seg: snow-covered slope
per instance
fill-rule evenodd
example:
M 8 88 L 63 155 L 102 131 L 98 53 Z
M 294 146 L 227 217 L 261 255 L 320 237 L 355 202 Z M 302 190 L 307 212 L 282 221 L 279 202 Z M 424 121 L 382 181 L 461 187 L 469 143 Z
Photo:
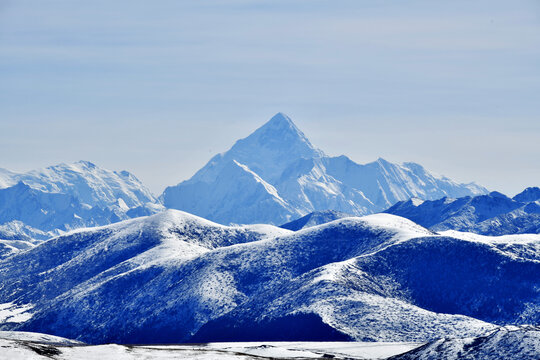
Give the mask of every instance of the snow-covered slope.
M 166 207 L 183 210 L 223 223 L 253 223 L 266 222 L 280 224 L 316 211 L 334 210 L 357 215 L 363 215 L 384 210 L 396 202 L 415 197 L 435 199 L 445 196 L 459 197 L 486 193 L 486 189 L 474 184 L 459 184 L 445 177 L 433 175 L 416 163 L 394 164 L 381 159 L 365 165 L 358 164 L 344 156 L 329 157 L 312 145 L 306 137 L 285 114 L 279 113 L 249 136 L 236 142 L 232 148 L 226 152 L 215 156 L 190 179 L 165 190 L 161 198 Z M 241 184 L 236 184 L 239 171 L 231 171 L 231 164 L 236 163 L 252 175 L 242 177 Z M 271 205 L 267 209 L 253 209 L 253 199 L 265 198 Z
M 536 196 L 540 192 L 540 188 L 529 188 L 512 198 L 497 192 L 492 192 L 486 195 L 471 197 L 469 196 L 455 199 L 451 198 L 444 198 L 432 201 L 423 201 L 416 198 L 400 202 L 389 208 L 385 212 L 405 217 L 417 223 L 436 231 L 453 230 L 471 232 L 488 235 L 496 235 L 530 233 L 540 233 L 540 201 Z
M 174 263 L 206 252 L 217 247 L 257 240 L 289 232 L 269 225 L 256 225 L 241 227 L 226 227 L 180 211 L 170 210 L 151 216 L 129 220 L 107 226 L 76 230 L 42 243 L 30 251 L 26 251 L 0 263 L 0 272 L 16 281 L 12 284 L 6 282 L 0 285 L 0 293 L 4 295 L 12 291 L 10 285 L 18 287 L 16 278 L 21 276 L 33 283 L 54 282 L 55 286 L 48 288 L 25 288 L 22 296 L 16 299 L 31 302 L 54 297 L 95 276 L 108 276 L 112 272 L 116 276 L 127 271 L 132 271 L 140 266 L 149 267 L 170 261 Z
M 0 239 L 9 240 L 23 240 L 28 241 L 34 239 L 41 240 L 46 239 L 51 237 L 49 233 L 31 227 L 21 222 L 21 221 L 16 220 L 0 225 Z
M 245 165 L 233 160 L 224 164 L 218 177 L 211 183 L 202 182 L 196 183 L 187 183 L 176 191 L 168 192 L 168 202 L 176 202 L 185 204 L 182 210 L 196 214 L 205 214 L 214 221 L 221 223 L 230 223 L 230 215 L 234 214 L 235 223 L 251 223 L 254 215 L 263 223 L 273 223 L 277 218 L 282 222 L 289 220 L 289 214 L 296 212 L 287 202 L 280 197 L 276 189 L 265 181 Z
M 194 344 L 156 345 L 130 345 L 124 346 L 116 344 L 98 345 L 88 345 L 67 339 L 44 334 L 13 331 L 0 331 L 0 360 L 46 360 L 52 358 L 59 360 L 65 359 L 82 360 L 132 360 L 151 359 L 232 360 L 243 360 L 280 359 L 287 360 L 296 359 L 300 360 L 332 358 L 338 360 L 350 360 L 381 359 L 406 352 L 424 344 L 412 343 L 394 343 L 338 342 L 246 342 Z
M 8 172 L 9 176 L 3 175 L 4 181 L 7 185 L 14 185 L 21 181 L 35 189 L 50 193 L 58 193 L 67 194 L 77 198 L 80 202 L 91 206 L 117 204 L 120 198 L 128 208 L 136 207 L 156 200 L 153 196 L 135 176 L 126 171 L 117 172 L 103 169 L 88 161 L 79 161 L 71 164 L 61 164 L 20 174 Z
M 538 327 L 527 326 L 517 327 L 500 327 L 482 336 L 466 338 L 459 337 L 439 339 L 426 344 L 407 342 L 268 342 L 228 342 L 224 343 L 126 346 L 111 344 L 90 346 L 66 339 L 38 333 L 18 332 L 0 332 L 1 359 L 18 360 L 31 360 L 62 359 L 91 360 L 100 359 L 104 360 L 167 359 L 229 360 L 284 359 L 326 359 L 357 360 L 378 359 L 401 360 L 409 359 L 428 360 L 446 359 L 451 360 L 465 359 L 494 360 L 506 359 L 537 360 L 540 353 L 540 331 Z
M 294 231 L 297 231 L 306 228 L 327 223 L 336 220 L 347 217 L 351 217 L 351 215 L 342 212 L 331 210 L 324 211 L 313 212 L 307 215 L 280 226 L 282 228 Z
M 528 326 L 516 327 L 511 326 L 507 327 L 502 327 L 490 333 L 483 336 L 467 338 L 445 338 L 434 341 L 403 354 L 388 358 L 394 360 L 435 360 L 439 359 L 454 360 L 464 359 L 487 360 L 509 359 L 530 360 L 536 360 L 540 358 L 540 327 Z
M 29 241 L 17 240 L 4 240 L 0 239 L 0 259 L 6 258 L 15 254 L 22 251 L 33 248 L 35 244 Z
M 93 229 L 78 230 L 42 243 L 34 248 L 14 255 L 0 262 L 0 301 L 19 320 L 4 322 L 1 328 L 50 333 L 91 343 L 169 343 L 217 340 L 314 340 L 425 341 L 444 336 L 475 336 L 495 327 L 491 323 L 539 323 L 538 312 L 540 262 L 531 255 L 531 244 L 537 244 L 539 239 L 529 239 L 525 234 L 508 249 L 498 240 L 494 243 L 481 239 L 436 235 L 406 219 L 386 214 L 341 219 L 295 232 L 266 225 L 235 227 L 222 226 L 183 212 L 169 210 L 163 213 Z
M 194 338 L 198 341 L 213 338 L 230 341 L 234 339 L 253 340 L 258 336 L 295 336 L 301 331 L 295 327 L 317 329 L 314 319 L 304 314 L 316 314 L 323 322 L 357 340 L 379 341 L 398 340 L 418 341 L 442 333 L 459 335 L 490 328 L 484 323 L 474 323 L 467 318 L 442 314 L 461 314 L 495 323 L 539 323 L 539 293 L 537 276 L 540 266 L 538 260 L 540 240 L 537 236 L 521 235 L 508 239 L 465 238 L 461 239 L 442 236 L 427 236 L 419 234 L 412 238 L 406 236 L 394 242 L 371 248 L 369 252 L 345 261 L 334 262 L 305 273 L 272 293 L 262 291 L 224 316 L 205 325 Z M 319 327 L 316 335 L 344 339 L 339 335 Z M 328 229 L 344 221 L 358 221 L 351 217 L 311 229 Z M 284 334 L 280 327 L 290 330 Z M 267 340 L 285 340 L 278 338 L 271 338 Z M 265 301 L 260 300 L 265 296 L 269 298 Z M 536 249 L 536 258 L 532 255 Z
M 108 224 L 142 214 L 146 215 L 160 210 L 153 195 L 131 174 L 125 171 L 117 172 L 100 168 L 86 160 L 70 164 L 61 164 L 20 174 L 4 170 L 0 171 L 0 225 L 8 225 L 17 222 L 22 223 L 19 235 L 41 238 L 47 238 L 54 234 L 76 228 Z
M 5 340 L 13 340 L 23 342 L 27 342 L 44 344 L 69 346 L 72 345 L 84 345 L 84 343 L 60 337 L 45 334 L 28 332 L 12 331 L 0 331 L 0 339 Z
M 529 187 L 525 189 L 525 190 L 518 194 L 513 197 L 513 200 L 526 203 L 533 202 L 540 200 L 540 188 L 538 187 Z

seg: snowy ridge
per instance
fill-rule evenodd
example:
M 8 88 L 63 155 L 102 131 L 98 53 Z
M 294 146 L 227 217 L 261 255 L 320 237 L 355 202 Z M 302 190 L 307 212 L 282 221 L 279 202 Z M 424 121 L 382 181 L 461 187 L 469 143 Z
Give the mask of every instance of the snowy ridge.
M 158 201 L 134 175 L 126 171 L 112 171 L 101 168 L 87 161 L 56 165 L 22 174 L 0 168 L 0 239 L 5 226 L 15 233 L 14 240 L 47 239 L 77 228 L 105 225 L 135 217 L 152 215 L 167 208 L 183 210 L 223 224 L 248 224 L 259 223 L 282 224 L 316 211 L 333 210 L 359 216 L 381 211 L 398 201 L 414 197 L 434 199 L 444 196 L 454 197 L 486 193 L 485 189 L 473 184 L 458 184 L 447 178 L 431 174 L 416 163 L 393 164 L 382 159 L 362 166 L 343 156 L 331 158 L 315 147 L 285 114 L 279 113 L 249 136 L 236 142 L 230 150 L 215 156 L 189 180 L 166 189 Z M 534 190 L 527 196 L 535 196 Z M 534 211 L 530 205 L 527 211 Z
M 395 360 L 418 360 L 445 359 L 449 360 L 468 359 L 484 360 L 503 359 L 510 359 L 533 360 L 538 359 L 540 352 L 540 328 L 532 326 L 513 327 L 502 327 L 484 336 L 467 338 L 448 338 L 437 340 L 403 354 L 389 358 Z
M 47 232 L 33 228 L 29 226 L 18 220 L 14 220 L 0 225 L 0 239 L 9 240 L 21 240 L 25 241 L 42 240 L 50 238 L 54 236 L 52 232 Z
M 494 324 L 535 323 L 539 321 L 537 307 L 540 264 L 530 253 L 530 245 L 538 246 L 537 239 L 513 242 L 512 249 L 500 249 L 500 242 L 474 241 L 436 234 L 406 219 L 388 214 L 344 218 L 295 232 L 267 225 L 223 226 L 180 211 L 169 210 L 160 214 L 96 228 L 76 230 L 0 261 L 0 303 L 9 304 L 10 310 L 32 315 L 22 323 L 6 322 L 0 325 L 3 329 L 43 332 L 91 343 L 167 343 L 213 341 L 288 341 L 327 340 L 402 341 L 424 342 L 444 336 L 476 336 L 494 328 Z
M 323 224 L 334 220 L 352 216 L 348 214 L 337 211 L 328 210 L 324 211 L 313 212 L 305 216 L 280 226 L 282 228 L 291 230 L 296 231 L 301 229 Z
M 37 333 L 28 332 L 0 331 L 0 339 L 7 340 L 13 340 L 45 344 L 64 345 L 82 345 L 83 343 L 76 341 L 50 335 Z
M 441 199 L 424 201 L 420 202 L 416 199 L 399 202 L 384 212 L 408 218 L 435 231 L 453 230 L 488 235 L 503 235 L 527 233 L 540 233 L 540 203 L 537 198 L 540 188 L 529 188 L 512 198 L 498 192 L 492 192 L 488 194 L 473 197 L 469 196 L 453 199 L 445 197 Z
M 35 246 L 32 242 L 28 241 L 18 240 L 0 240 L 0 259 L 2 259 L 13 255 L 17 253 L 31 248 Z
M 487 193 L 486 189 L 474 184 L 459 184 L 445 177 L 432 174 L 416 163 L 393 164 L 383 159 L 364 165 L 357 164 L 345 156 L 329 157 L 312 145 L 307 138 L 285 114 L 279 113 L 249 136 L 236 142 L 230 150 L 215 156 L 190 179 L 165 189 L 161 197 L 165 207 L 184 210 L 221 223 L 263 223 L 281 224 L 315 211 L 332 210 L 357 215 L 364 215 L 384 210 L 395 203 L 414 197 L 425 199 L 437 199 L 445 196 L 456 197 Z M 231 163 L 241 164 L 252 176 L 242 176 L 231 170 Z M 267 208 L 252 209 L 255 198 L 270 204 Z
M 15 238 L 21 240 L 26 238 L 45 239 L 76 228 L 109 224 L 133 217 L 155 213 L 163 209 L 156 199 L 135 176 L 125 171 L 118 172 L 103 169 L 87 161 L 80 161 L 72 164 L 61 164 L 20 174 L 4 170 L 0 170 L 0 231 L 4 228 L 15 233 Z
M 60 193 L 72 195 L 83 203 L 92 206 L 106 204 L 117 204 L 119 198 L 130 208 L 142 205 L 148 202 L 155 202 L 155 198 L 151 194 L 134 175 L 126 171 L 117 172 L 103 169 L 88 161 L 80 161 L 70 164 L 61 164 L 20 174 L 9 172 L 9 175 L 3 175 L 4 188 L 22 182 L 34 189 L 49 193 Z

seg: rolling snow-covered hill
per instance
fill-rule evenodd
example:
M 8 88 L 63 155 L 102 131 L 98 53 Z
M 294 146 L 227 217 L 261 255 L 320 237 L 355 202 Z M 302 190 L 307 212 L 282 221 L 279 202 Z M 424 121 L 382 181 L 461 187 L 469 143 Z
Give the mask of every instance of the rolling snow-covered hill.
M 2 238 L 2 231 L 14 233 L 18 239 L 28 238 L 47 239 L 53 235 L 76 228 L 109 224 L 132 217 L 154 213 L 161 209 L 155 198 L 136 177 L 125 171 L 118 172 L 103 169 L 87 161 L 80 161 L 72 164 L 61 164 L 25 173 L 15 173 L 1 168 L 0 175 L 0 238 Z
M 236 142 L 230 150 L 215 156 L 190 179 L 167 188 L 161 197 L 165 207 L 186 211 L 220 223 L 261 223 L 282 224 L 314 211 L 334 210 L 357 215 L 363 215 L 381 211 L 398 202 L 414 197 L 426 199 L 437 199 L 445 196 L 456 197 L 487 193 L 486 189 L 475 184 L 459 184 L 447 178 L 433 175 L 416 163 L 393 164 L 382 159 L 365 165 L 359 165 L 345 156 L 329 157 L 314 146 L 286 115 L 279 113 L 249 136 Z
M 512 359 L 527 360 L 537 360 L 540 356 L 540 327 L 536 326 L 524 326 L 518 327 L 510 326 L 499 328 L 485 335 L 471 338 L 449 338 L 439 339 L 405 353 L 390 357 L 389 360 L 436 360 L 440 359 L 453 360 L 467 359 L 482 360 Z
M 540 188 L 532 187 L 511 198 L 497 192 L 492 192 L 488 194 L 473 197 L 469 196 L 455 199 L 446 197 L 438 200 L 424 201 L 416 198 L 400 202 L 389 208 L 385 212 L 405 217 L 421 225 L 436 231 L 453 230 L 470 232 L 487 235 L 498 235 L 528 233 L 540 233 Z
M 269 225 L 223 226 L 183 212 L 169 210 L 163 213 L 91 229 L 80 229 L 47 241 L 0 261 L 0 306 L 4 315 L 1 329 L 42 332 L 92 343 L 170 343 L 218 340 L 299 340 L 429 341 L 444 336 L 476 336 L 494 328 L 494 324 L 539 323 L 538 300 L 540 296 L 540 237 L 529 235 L 493 238 L 467 234 L 436 234 L 406 219 L 388 214 L 379 214 L 358 218 L 345 218 L 294 232 Z

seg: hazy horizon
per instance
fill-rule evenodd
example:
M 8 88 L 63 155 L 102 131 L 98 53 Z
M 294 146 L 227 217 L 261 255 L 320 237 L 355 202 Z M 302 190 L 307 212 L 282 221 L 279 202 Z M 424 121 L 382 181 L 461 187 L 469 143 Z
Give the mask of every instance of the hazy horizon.
M 437 3 L 426 1 L 407 2 L 253 1 L 162 2 L 150 5 L 142 1 L 90 2 L 60 0 L 47 2 L 23 1 L 0 1 L 0 136 L 1 168 L 22 172 L 63 162 L 87 160 L 109 169 L 131 171 L 158 196 L 164 188 L 189 178 L 215 154 L 223 152 L 270 119 L 277 111 L 287 113 L 314 145 L 332 156 L 344 154 L 360 164 L 383 158 L 392 162 L 418 162 L 429 170 L 460 182 L 473 182 L 511 196 L 530 186 L 539 186 L 540 95 L 540 5 L 534 1 L 492 1 Z

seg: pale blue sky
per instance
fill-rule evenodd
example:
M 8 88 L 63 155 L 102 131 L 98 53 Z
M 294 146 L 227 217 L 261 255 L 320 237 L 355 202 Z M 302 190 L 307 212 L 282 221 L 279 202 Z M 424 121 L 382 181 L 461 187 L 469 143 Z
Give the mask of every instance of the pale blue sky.
M 85 159 L 111 169 L 132 171 L 158 195 L 167 186 L 188 178 L 214 154 L 228 149 L 236 139 L 247 135 L 279 111 L 286 112 L 316 145 L 331 155 L 345 154 L 361 164 L 382 157 L 394 162 L 413 161 L 460 181 L 471 181 L 513 195 L 526 186 L 540 185 L 540 2 L 530 1 L 358 1 L 277 0 L 197 1 L 150 1 L 0 0 L 0 167 L 21 171 L 56 163 Z

